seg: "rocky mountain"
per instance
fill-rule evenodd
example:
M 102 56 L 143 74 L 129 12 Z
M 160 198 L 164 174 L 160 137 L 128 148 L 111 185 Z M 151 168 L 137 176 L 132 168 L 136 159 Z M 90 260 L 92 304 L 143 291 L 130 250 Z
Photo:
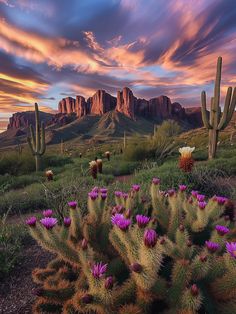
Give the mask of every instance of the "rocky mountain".
M 99 90 L 91 97 L 86 100 L 83 96 L 79 95 L 75 98 L 69 97 L 63 98 L 58 105 L 58 114 L 53 114 L 40 112 L 40 120 L 45 122 L 46 128 L 47 143 L 56 143 L 62 140 L 68 140 L 77 136 L 84 136 L 90 138 L 99 134 L 101 136 L 121 136 L 125 130 L 129 133 L 135 132 L 145 134 L 152 132 L 154 124 L 161 123 L 163 120 L 170 119 L 177 121 L 186 129 L 196 128 L 202 126 L 201 111 L 199 107 L 193 108 L 185 108 L 176 102 L 172 103 L 169 97 L 162 95 L 148 100 L 135 97 L 133 93 L 129 88 L 125 87 L 122 91 L 117 91 L 117 97 L 112 96 L 104 90 Z M 29 124 L 35 124 L 34 112 L 27 111 L 13 114 L 9 121 L 7 131 L 0 134 L 0 146 L 12 145 L 20 139 L 21 142 L 25 142 L 28 131 Z
M 113 97 L 104 90 L 99 90 L 91 97 L 86 101 L 83 96 L 76 96 L 76 99 L 71 97 L 63 98 L 58 105 L 58 111 L 62 114 L 68 114 L 75 113 L 78 118 L 89 114 L 102 115 L 110 111 L 115 110 L 134 120 L 138 117 L 142 117 L 158 121 L 161 121 L 165 119 L 170 119 L 183 120 L 188 118 L 184 109 L 178 102 L 171 103 L 171 99 L 164 95 L 147 100 L 138 98 L 134 96 L 132 91 L 128 87 L 124 87 L 122 91 L 117 91 L 117 98 Z M 198 120 L 199 124 L 202 120 Z

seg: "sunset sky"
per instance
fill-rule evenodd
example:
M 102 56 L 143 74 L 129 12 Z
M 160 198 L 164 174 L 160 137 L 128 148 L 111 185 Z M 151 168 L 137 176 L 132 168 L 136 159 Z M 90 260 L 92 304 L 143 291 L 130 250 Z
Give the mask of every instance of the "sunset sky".
M 223 70 L 222 93 L 224 94 L 227 86 L 236 85 L 236 0 L 230 0 L 49 0 L 0 0 L 0 130 L 5 127 L 7 119 L 13 112 L 29 110 L 36 100 L 39 104 L 41 110 L 50 111 L 57 109 L 58 101 L 63 97 L 81 94 L 88 98 L 98 89 L 104 89 L 114 95 L 124 86 L 129 86 L 137 97 L 149 98 L 164 94 L 186 106 L 199 106 L 200 93 L 204 88 L 210 96 L 212 92 L 216 60 L 220 54 L 223 58 Z

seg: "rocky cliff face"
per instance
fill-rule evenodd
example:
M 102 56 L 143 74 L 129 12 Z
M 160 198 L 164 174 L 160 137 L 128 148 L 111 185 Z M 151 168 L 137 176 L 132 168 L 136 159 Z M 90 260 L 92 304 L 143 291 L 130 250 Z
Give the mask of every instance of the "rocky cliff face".
M 125 87 L 122 92 L 120 91 L 117 92 L 117 103 L 116 110 L 121 113 L 133 119 L 134 119 L 135 115 L 135 109 L 137 101 L 137 100 L 136 96 L 135 98 L 132 92 L 129 88 Z
M 121 91 L 117 91 L 117 99 L 103 90 L 99 90 L 91 97 L 86 100 L 83 96 L 79 95 L 75 99 L 71 97 L 63 98 L 58 105 L 58 114 L 54 115 L 42 112 L 40 112 L 40 120 L 45 122 L 46 125 L 57 124 L 58 126 L 68 124 L 76 119 L 80 119 L 89 114 L 98 115 L 102 115 L 108 112 L 115 110 L 136 121 L 138 117 L 142 117 L 159 122 L 166 119 L 173 119 L 177 121 L 184 121 L 190 123 L 193 127 L 202 126 L 202 122 L 200 108 L 183 108 L 178 102 L 171 103 L 171 99 L 164 95 L 147 100 L 138 98 L 134 96 L 132 91 L 127 86 Z M 30 124 L 34 124 L 34 112 L 23 112 L 14 114 L 10 119 L 8 129 L 22 129 L 27 128 Z
M 76 96 L 75 111 L 78 118 L 80 118 L 88 114 L 89 113 L 89 109 L 84 97 L 79 95 L 80 96 Z
M 92 115 L 93 114 L 101 115 L 107 112 L 115 109 L 116 105 L 116 98 L 105 92 L 105 90 L 98 90 L 93 96 L 88 99 L 88 105 L 89 111 Z
M 13 114 L 11 118 L 10 116 L 8 127 L 7 125 L 7 129 L 22 129 L 26 128 L 31 124 L 35 124 L 35 113 L 32 111 L 29 111 L 25 112 L 18 112 Z M 54 115 L 49 113 L 41 112 L 39 112 L 40 121 L 44 121 L 46 124 L 52 119 Z

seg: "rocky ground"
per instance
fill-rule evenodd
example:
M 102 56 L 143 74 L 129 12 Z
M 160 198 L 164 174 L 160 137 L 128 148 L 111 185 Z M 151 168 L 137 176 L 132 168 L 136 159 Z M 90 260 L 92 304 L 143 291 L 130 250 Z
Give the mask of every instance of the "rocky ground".
M 0 283 L 0 314 L 28 314 L 32 313 L 32 303 L 35 301 L 35 297 L 32 292 L 37 285 L 33 283 L 31 275 L 32 270 L 37 267 L 44 267 L 52 258 L 52 254 L 43 250 L 33 240 L 26 244 L 22 251 L 22 255 L 20 261 L 12 273 L 7 278 L 3 279 Z

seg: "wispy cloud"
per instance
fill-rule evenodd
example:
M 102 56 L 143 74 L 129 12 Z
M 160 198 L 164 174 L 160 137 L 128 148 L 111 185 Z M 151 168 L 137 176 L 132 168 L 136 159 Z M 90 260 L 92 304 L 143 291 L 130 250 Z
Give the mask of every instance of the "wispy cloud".
M 199 105 L 200 91 L 204 89 L 211 92 L 215 73 L 215 63 L 220 54 L 223 58 L 223 70 L 222 91 L 224 95 L 227 85 L 235 85 L 236 61 L 235 57 L 236 41 L 236 8 L 234 0 L 187 1 L 183 0 L 158 1 L 134 0 L 102 0 L 98 2 L 94 0 L 81 1 L 71 0 L 70 5 L 65 1 L 50 2 L 45 0 L 20 0 L 16 1 L 0 0 L 0 59 L 1 63 L 0 74 L 0 113 L 27 109 L 34 101 L 40 101 L 45 108 L 56 108 L 61 95 L 70 95 L 83 94 L 88 98 L 97 88 L 102 88 L 113 94 L 125 85 L 131 87 L 137 96 L 149 98 L 165 93 L 176 101 L 180 101 L 186 105 Z

